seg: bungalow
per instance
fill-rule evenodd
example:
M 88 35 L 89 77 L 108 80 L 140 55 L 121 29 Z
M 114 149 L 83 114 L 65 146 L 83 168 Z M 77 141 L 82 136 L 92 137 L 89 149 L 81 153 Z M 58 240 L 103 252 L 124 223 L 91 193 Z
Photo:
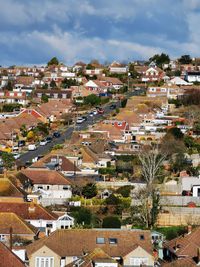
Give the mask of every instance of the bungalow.
M 43 169 L 39 169 L 29 168 L 22 171 L 21 171 L 20 175 L 20 179 L 24 185 L 24 189 L 28 192 L 37 193 L 37 192 L 41 194 L 41 203 L 45 206 L 56 204 L 61 204 L 65 203 L 67 199 L 71 198 L 72 195 L 71 182 L 58 172 L 53 170 Z
M 200 71 L 188 71 L 187 73 L 186 71 L 185 77 L 186 81 L 191 82 L 189 83 L 193 82 L 191 83 L 196 82 L 200 82 Z
M 52 90 L 48 89 L 36 89 L 34 92 L 35 97 L 39 98 L 40 100 L 44 94 L 45 95 L 49 97 L 47 98 L 56 99 L 71 99 L 72 91 L 71 89 L 53 89 L 55 90 L 51 89 Z
M 7 91 L 0 91 L 0 103 L 13 104 L 21 104 L 23 106 L 27 105 L 30 101 L 27 99 L 26 94 L 25 92 L 21 92 Z
M 112 89 L 119 90 L 122 86 L 123 88 L 123 83 L 117 78 L 113 77 L 109 77 L 102 76 L 98 77 L 98 79 L 99 81 L 110 89 Z
M 118 62 L 115 61 L 111 63 L 109 67 L 109 72 L 111 73 L 115 73 L 122 74 L 127 73 L 128 69 L 128 67 Z
M 19 242 L 23 244 L 23 242 L 32 241 L 36 238 L 38 237 L 39 232 L 37 228 L 24 221 L 21 217 L 18 216 L 14 213 L 2 212 L 0 212 L 0 241 L 7 245 L 11 244 L 10 243 L 10 238 L 12 234 L 12 242 L 14 243 L 18 243 Z
M 37 241 L 27 246 L 26 249 L 29 260 L 29 266 L 34 267 L 36 266 L 41 267 L 43 262 L 47 263 L 51 262 L 52 266 L 61 267 L 71 263 L 81 257 L 90 253 L 96 249 L 101 249 L 113 259 L 123 266 L 138 266 L 143 265 L 150 266 L 154 266 L 154 260 L 152 246 L 151 235 L 150 231 L 140 230 L 102 229 L 71 229 L 67 230 L 59 230 L 54 232 L 50 236 Z M 110 263 L 109 266 L 117 266 Z
M 71 228 L 74 224 L 74 219 L 70 216 L 68 214 L 64 214 L 60 216 L 56 215 L 56 214 L 49 211 L 40 205 L 37 204 L 32 202 L 15 203 L 11 202 L 0 202 L 0 213 L 13 213 L 20 217 L 28 223 L 29 223 L 35 227 L 41 232 L 45 232 L 45 235 L 49 235 L 52 232 L 58 229 L 64 229 Z
M 93 93 L 98 94 L 105 92 L 107 92 L 107 88 L 109 88 L 103 84 L 103 83 L 98 80 L 89 80 L 88 82 L 84 84 L 84 86 L 85 88 Z
M 142 74 L 141 72 L 142 78 L 142 82 L 150 82 L 159 81 L 163 80 L 164 75 L 165 77 L 165 72 L 159 68 L 157 67 L 143 67 Z

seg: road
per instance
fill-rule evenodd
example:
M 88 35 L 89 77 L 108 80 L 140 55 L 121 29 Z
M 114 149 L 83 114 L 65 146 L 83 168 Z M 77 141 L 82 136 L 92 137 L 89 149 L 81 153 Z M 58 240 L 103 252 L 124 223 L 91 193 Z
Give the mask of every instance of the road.
M 51 151 L 54 146 L 58 144 L 62 144 L 64 143 L 66 139 L 70 139 L 74 130 L 74 126 L 70 126 L 59 138 L 53 138 L 52 142 L 44 146 L 38 146 L 36 150 L 32 151 L 29 151 L 21 155 L 19 162 L 23 165 L 25 165 L 27 161 L 28 162 L 32 162 L 33 159 L 36 158 L 41 155 L 44 155 Z M 84 130 L 88 128 L 88 126 L 95 124 L 97 122 L 102 119 L 102 115 L 98 114 L 91 117 L 88 114 L 87 119 L 87 121 L 86 121 L 81 124 L 77 124 L 75 125 L 75 129 L 79 131 Z M 110 113 L 114 111 L 109 108 L 111 104 L 111 103 L 104 105 L 104 115 L 108 115 Z M 132 92 L 128 92 L 126 95 L 127 99 L 128 98 L 134 95 L 139 95 L 139 91 L 134 91 Z M 117 108 L 120 107 L 120 101 L 116 101 L 118 102 L 115 102 Z

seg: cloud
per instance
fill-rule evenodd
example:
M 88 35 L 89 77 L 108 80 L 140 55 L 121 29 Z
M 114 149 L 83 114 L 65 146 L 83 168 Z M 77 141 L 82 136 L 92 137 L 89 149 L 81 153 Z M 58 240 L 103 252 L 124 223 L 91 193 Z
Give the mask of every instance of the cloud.
M 139 59 L 148 58 L 154 54 L 163 52 L 168 53 L 174 57 L 184 54 L 190 54 L 197 57 L 199 53 L 200 30 L 197 26 L 200 19 L 200 4 L 199 0 L 129 0 L 61 0 L 29 0 L 0 0 L 0 34 L 1 64 L 45 63 L 51 56 L 57 56 L 66 63 L 73 63 L 77 60 L 83 60 L 88 61 L 92 58 L 96 58 L 102 61 L 118 59 L 118 60 Z

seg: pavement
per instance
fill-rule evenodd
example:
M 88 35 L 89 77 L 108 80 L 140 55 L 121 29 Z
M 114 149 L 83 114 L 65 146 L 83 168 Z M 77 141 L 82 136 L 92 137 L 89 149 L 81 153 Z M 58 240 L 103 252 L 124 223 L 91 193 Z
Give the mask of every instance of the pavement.
M 108 115 L 114 111 L 110 109 L 110 105 L 113 103 L 109 103 L 101 107 L 105 108 L 104 109 L 104 115 L 98 114 L 91 117 L 87 114 L 87 121 L 85 121 L 81 124 L 77 124 L 69 127 L 65 132 L 61 133 L 61 135 L 58 139 L 54 137 L 50 144 L 49 142 L 44 146 L 38 146 L 36 150 L 32 151 L 25 152 L 25 153 L 21 155 L 20 159 L 18 161 L 21 165 L 25 165 L 28 162 L 32 162 L 33 159 L 36 158 L 41 155 L 44 155 L 51 151 L 54 146 L 58 144 L 62 144 L 66 141 L 64 140 L 70 139 L 74 130 L 80 131 L 82 130 L 86 130 L 89 126 L 93 125 L 99 121 L 107 115 Z M 126 93 L 126 97 L 128 98 L 135 95 L 139 95 L 141 93 L 138 91 L 134 91 Z M 116 104 L 116 108 L 120 108 L 120 101 L 116 101 L 118 102 L 113 102 Z

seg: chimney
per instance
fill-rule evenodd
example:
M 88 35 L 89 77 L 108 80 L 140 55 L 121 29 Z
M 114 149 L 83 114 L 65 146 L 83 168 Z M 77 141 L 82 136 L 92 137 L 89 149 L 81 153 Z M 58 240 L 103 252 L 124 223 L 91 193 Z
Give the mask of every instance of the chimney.
M 192 230 L 192 226 L 190 225 L 187 226 L 188 234 L 191 234 Z
M 31 202 L 29 207 L 28 208 L 29 213 L 34 213 L 35 211 L 35 206 L 33 202 Z
M 13 233 L 13 228 L 11 226 L 9 230 L 10 238 L 10 250 L 12 250 L 12 246 L 13 238 L 12 239 L 13 235 L 12 237 Z

